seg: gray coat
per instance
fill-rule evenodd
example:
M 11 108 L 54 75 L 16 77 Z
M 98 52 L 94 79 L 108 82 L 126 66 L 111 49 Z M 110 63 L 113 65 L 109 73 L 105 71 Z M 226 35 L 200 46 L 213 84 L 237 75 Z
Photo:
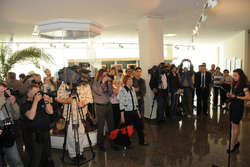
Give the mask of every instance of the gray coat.
M 10 100 L 5 98 L 6 97 L 0 97 L 0 107 L 2 114 L 0 116 L 1 117 L 0 120 L 4 119 L 8 117 L 10 116 L 13 120 L 18 120 L 20 117 L 20 111 L 19 107 L 17 103 L 13 104 L 11 104 Z M 6 110 L 6 108 L 8 110 L 8 114 Z M 9 112 L 9 116 L 8 115 Z
M 182 87 L 183 87 L 183 83 L 185 78 L 187 79 L 188 83 L 188 87 L 192 88 L 193 90 L 194 86 L 192 78 L 194 74 L 193 67 L 192 63 L 190 66 L 190 70 L 186 72 L 183 71 L 183 65 L 181 62 L 179 70 L 180 76 L 180 82 Z

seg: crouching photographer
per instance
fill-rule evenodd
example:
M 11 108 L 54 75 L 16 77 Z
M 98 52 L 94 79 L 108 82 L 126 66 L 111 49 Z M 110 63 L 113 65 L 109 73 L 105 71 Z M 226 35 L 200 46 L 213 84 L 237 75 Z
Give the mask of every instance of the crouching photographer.
M 48 161 L 49 139 L 49 123 L 50 125 L 49 115 L 53 114 L 53 108 L 50 102 L 50 97 L 47 95 L 40 92 L 39 86 L 35 85 L 30 85 L 27 89 L 27 99 L 21 107 L 21 113 L 23 117 L 23 137 L 26 148 L 29 158 L 29 167 L 34 167 L 47 166 Z
M 7 86 L 4 83 L 0 82 L 0 144 L 1 142 L 0 149 L 0 167 L 4 166 L 4 164 L 5 160 L 3 158 L 7 157 L 7 161 L 10 167 L 23 167 L 23 164 L 20 157 L 16 144 L 16 138 L 15 127 L 13 121 L 19 119 L 20 115 L 20 112 L 18 104 L 16 102 L 16 98 L 12 95 L 11 94 L 9 90 L 7 90 Z

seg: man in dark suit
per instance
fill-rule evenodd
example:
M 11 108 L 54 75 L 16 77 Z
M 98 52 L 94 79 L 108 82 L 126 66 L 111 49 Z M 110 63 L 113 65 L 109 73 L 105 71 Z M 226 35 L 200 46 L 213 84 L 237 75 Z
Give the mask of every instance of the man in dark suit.
M 197 99 L 197 115 L 200 115 L 202 113 L 206 115 L 208 115 L 208 106 L 209 92 L 209 88 L 211 81 L 211 73 L 206 71 L 206 67 L 205 65 L 201 65 L 201 71 L 197 73 L 196 72 L 195 80 L 195 84 Z

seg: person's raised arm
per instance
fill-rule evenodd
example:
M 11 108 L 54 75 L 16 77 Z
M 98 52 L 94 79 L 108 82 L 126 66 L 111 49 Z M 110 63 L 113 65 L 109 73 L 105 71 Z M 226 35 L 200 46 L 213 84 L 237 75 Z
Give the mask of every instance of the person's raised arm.
M 42 98 L 42 95 L 40 94 L 36 94 L 38 95 L 35 95 L 33 103 L 31 109 L 25 113 L 25 116 L 30 120 L 34 120 L 35 116 L 36 116 L 36 112 L 38 103 Z
M 47 114 L 52 115 L 54 113 L 53 108 L 50 102 L 50 97 L 46 95 L 43 96 L 44 100 L 44 101 L 46 105 L 46 112 Z

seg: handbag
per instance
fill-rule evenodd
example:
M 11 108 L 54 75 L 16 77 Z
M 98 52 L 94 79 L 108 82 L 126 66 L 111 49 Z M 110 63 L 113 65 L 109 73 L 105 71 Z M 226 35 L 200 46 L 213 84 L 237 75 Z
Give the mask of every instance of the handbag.
M 132 126 L 127 126 L 123 125 L 120 129 L 116 129 L 111 132 L 109 138 L 109 139 L 114 141 L 115 144 L 123 146 L 127 146 L 126 147 L 131 145 L 130 137 L 132 136 L 134 130 Z

